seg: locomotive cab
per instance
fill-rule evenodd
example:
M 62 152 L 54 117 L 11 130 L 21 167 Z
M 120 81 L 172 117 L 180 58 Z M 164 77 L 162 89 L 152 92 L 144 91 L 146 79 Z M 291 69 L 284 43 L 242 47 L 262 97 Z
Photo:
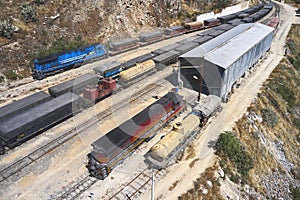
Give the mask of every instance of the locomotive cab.
M 108 168 L 106 164 L 99 163 L 95 157 L 94 154 L 94 152 L 91 153 L 87 155 L 88 159 L 88 163 L 86 167 L 87 167 L 90 175 L 96 178 L 101 180 L 105 179 L 108 175 Z

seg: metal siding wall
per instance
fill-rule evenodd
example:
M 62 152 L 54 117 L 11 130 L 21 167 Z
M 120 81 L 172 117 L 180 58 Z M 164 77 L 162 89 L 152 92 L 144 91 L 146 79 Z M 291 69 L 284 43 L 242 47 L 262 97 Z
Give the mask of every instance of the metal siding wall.
M 268 35 L 258 43 L 254 45 L 251 49 L 242 56 L 230 66 L 227 68 L 224 74 L 224 81 L 222 86 L 220 87 L 222 88 L 220 97 L 224 98 L 231 90 L 231 88 L 236 81 L 255 63 L 266 53 L 266 51 L 270 49 L 271 44 L 273 36 L 273 32 L 272 32 Z

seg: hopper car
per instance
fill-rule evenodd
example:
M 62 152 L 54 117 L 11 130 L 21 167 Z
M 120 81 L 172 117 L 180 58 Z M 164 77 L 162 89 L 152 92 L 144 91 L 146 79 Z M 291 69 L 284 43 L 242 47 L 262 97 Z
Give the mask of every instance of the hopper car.
M 159 31 L 155 31 L 153 32 L 143 33 L 139 35 L 139 42 L 141 46 L 143 46 L 154 43 L 160 41 L 164 39 L 164 34 Z
M 158 68 L 162 68 L 167 65 L 175 63 L 177 58 L 180 54 L 180 52 L 173 50 L 168 52 L 167 52 L 157 56 L 153 58 L 153 59 L 156 64 Z
M 203 21 L 205 27 L 212 27 L 220 25 L 220 20 L 218 19 L 213 18 L 209 19 Z
M 75 78 L 48 88 L 49 94 L 54 97 L 55 97 L 59 96 L 68 92 L 72 92 L 78 94 L 80 94 L 84 88 L 88 85 L 93 85 L 97 84 L 98 80 L 97 76 L 91 73 L 87 73 L 87 74 L 82 75 Z
M 135 40 L 131 38 L 127 38 L 122 40 L 116 41 L 114 41 L 109 44 L 109 55 L 111 56 L 124 52 L 134 49 L 138 47 L 138 42 Z
M 51 97 L 50 95 L 46 93 L 41 91 L 33 94 L 22 99 L 18 100 L 0 108 L 0 119 L 1 121 L 5 119 L 6 118 L 13 116 L 21 112 L 29 109 L 35 106 L 45 102 L 51 99 Z
M 75 94 L 69 92 L 60 96 L 35 106 L 5 119 L 0 121 L 0 145 L 1 153 L 4 153 L 4 147 L 7 147 L 11 149 L 17 146 L 34 137 L 44 131 L 54 126 L 64 120 L 68 118 L 81 111 L 83 105 L 82 98 Z
M 171 26 L 173 27 L 166 28 L 164 31 L 164 33 L 166 36 L 168 38 L 180 35 L 184 33 L 185 33 L 186 30 L 185 29 L 183 26 Z
M 160 170 L 166 168 L 170 163 L 176 159 L 182 151 L 190 142 L 199 131 L 201 127 L 205 125 L 205 123 L 210 116 L 216 111 L 220 111 L 221 103 L 221 99 L 218 97 L 213 95 L 209 95 L 202 104 L 193 109 L 194 110 L 181 121 L 183 122 L 178 122 L 174 125 L 173 129 L 161 138 L 155 145 L 151 147 L 150 151 L 145 154 L 145 161 L 149 166 Z
M 112 171 L 117 166 L 132 153 L 133 153 L 138 146 L 145 141 L 151 139 L 162 126 L 176 116 L 184 109 L 185 105 L 183 101 L 183 97 L 173 92 L 169 92 L 164 96 L 130 119 L 126 121 L 97 140 L 92 144 L 93 148 L 92 152 L 87 155 L 88 162 L 87 167 L 90 175 L 102 180 L 106 178 Z

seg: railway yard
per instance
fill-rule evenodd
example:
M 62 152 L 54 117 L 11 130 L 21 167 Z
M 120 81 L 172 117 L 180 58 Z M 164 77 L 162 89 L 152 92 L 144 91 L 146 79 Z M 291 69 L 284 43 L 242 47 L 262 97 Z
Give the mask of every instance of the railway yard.
M 175 199 L 192 186 L 193 180 L 216 160 L 211 145 L 222 131 L 231 129 L 235 122 L 245 113 L 248 106 L 255 98 L 261 86 L 266 79 L 285 54 L 285 41 L 289 30 L 292 23 L 300 24 L 300 18 L 294 17 L 294 8 L 283 3 L 276 3 L 271 12 L 258 22 L 266 24 L 275 17 L 280 19 L 278 27 L 274 32 L 271 48 L 251 69 L 246 77 L 240 80 L 239 88 L 236 88 L 227 103 L 222 103 L 223 110 L 219 113 L 214 110 L 205 117 L 195 114 L 194 106 L 197 105 L 198 92 L 187 88 L 180 88 L 178 92 L 177 83 L 169 82 L 170 78 L 177 80 L 178 63 L 172 62 L 162 69 L 157 69 L 124 86 L 118 83 L 116 89 L 109 90 L 109 96 L 94 104 L 98 99 L 92 98 L 88 108 L 84 107 L 81 112 L 12 149 L 6 148 L 5 154 L 0 156 L 0 179 L 1 185 L 0 196 L 9 199 L 150 199 L 151 193 L 152 177 L 154 177 L 155 199 Z M 196 31 L 167 39 L 99 61 L 40 80 L 32 81 L 26 84 L 0 93 L 0 98 L 7 104 L 39 91 L 47 92 L 48 88 L 86 73 L 93 73 L 93 68 L 109 61 L 124 62 L 136 57 L 156 50 L 181 40 L 195 37 L 202 32 Z M 201 128 L 200 133 L 191 138 L 190 144 L 195 151 L 193 156 L 183 153 L 179 162 L 172 160 L 165 169 L 159 170 L 152 168 L 145 162 L 145 154 L 175 127 L 180 131 L 181 122 L 187 116 L 192 116 L 199 118 L 198 126 L 203 119 L 208 120 Z M 117 135 L 118 140 L 122 140 L 120 131 L 115 127 L 120 127 L 129 123 L 130 119 L 145 128 L 137 130 L 137 135 L 132 136 L 110 153 L 103 153 L 105 144 L 104 135 Z M 115 153 L 121 149 L 128 157 L 120 157 L 120 164 L 107 164 L 120 156 Z M 100 180 L 88 174 L 93 170 L 97 171 L 101 176 Z M 201 94 L 200 105 L 202 105 L 209 96 Z M 165 111 L 157 117 L 154 113 L 155 109 Z M 98 162 L 93 165 L 92 161 L 110 160 L 101 162 L 101 169 Z M 87 155 L 93 155 L 95 160 L 88 159 Z M 145 121 L 136 122 L 135 116 Z M 127 150 L 137 146 L 135 151 Z M 77 109 L 74 104 L 70 111 Z M 91 90 L 85 90 L 92 96 Z M 175 183 L 175 189 L 169 189 Z M 145 110 L 150 111 L 143 116 Z M 101 147 L 102 137 L 104 142 Z M 111 159 L 109 154 L 114 154 Z M 106 170 L 105 174 L 102 169 Z

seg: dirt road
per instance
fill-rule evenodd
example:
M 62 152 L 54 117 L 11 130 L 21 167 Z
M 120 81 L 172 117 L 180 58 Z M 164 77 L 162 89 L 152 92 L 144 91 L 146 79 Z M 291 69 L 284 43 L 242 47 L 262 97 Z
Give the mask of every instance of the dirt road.
M 191 159 L 172 166 L 169 170 L 169 172 L 165 178 L 155 183 L 155 196 L 164 199 L 174 200 L 181 194 L 185 192 L 192 187 L 194 181 L 199 175 L 201 173 L 213 163 L 215 159 L 214 151 L 211 147 L 211 142 L 215 141 L 220 133 L 223 131 L 230 130 L 238 119 L 242 117 L 250 103 L 254 100 L 263 83 L 269 76 L 272 71 L 277 65 L 283 57 L 285 41 L 289 30 L 292 23 L 300 23 L 300 18 L 293 17 L 295 8 L 288 5 L 276 2 L 280 5 L 280 18 L 281 20 L 279 28 L 274 37 L 271 49 L 269 54 L 265 56 L 259 65 L 255 67 L 254 71 L 242 82 L 241 86 L 232 96 L 229 102 L 223 107 L 223 111 L 218 116 L 214 118 L 208 126 L 203 132 L 199 140 L 195 141 L 193 145 L 196 150 L 197 156 Z M 150 191 L 146 191 L 139 199 L 150 199 Z M 177 181 L 179 181 L 174 189 L 169 192 L 169 187 Z M 194 159 L 199 159 L 191 169 L 189 165 Z

